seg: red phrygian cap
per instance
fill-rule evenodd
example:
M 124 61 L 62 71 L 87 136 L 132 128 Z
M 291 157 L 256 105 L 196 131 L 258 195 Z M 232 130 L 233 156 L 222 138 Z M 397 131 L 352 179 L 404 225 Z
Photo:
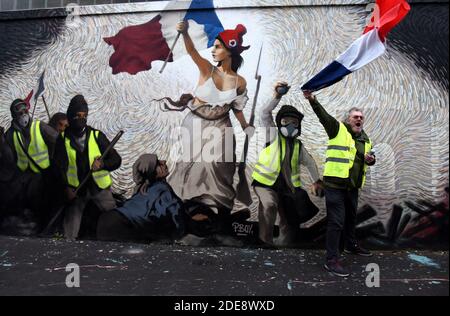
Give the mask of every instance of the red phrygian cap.
M 240 24 L 233 30 L 226 30 L 220 33 L 218 36 L 220 38 L 227 48 L 229 50 L 234 53 L 236 53 L 240 55 L 243 51 L 247 50 L 251 47 L 249 46 L 243 46 L 243 37 L 247 32 L 247 30 L 244 25 Z

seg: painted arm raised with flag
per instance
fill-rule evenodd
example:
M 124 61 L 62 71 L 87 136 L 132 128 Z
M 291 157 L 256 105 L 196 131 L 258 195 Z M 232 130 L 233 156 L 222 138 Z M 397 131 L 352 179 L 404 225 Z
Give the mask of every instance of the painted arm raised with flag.
M 197 66 L 200 72 L 200 79 L 199 77 L 197 92 L 200 87 L 207 84 L 206 89 L 216 88 L 220 92 L 235 92 L 239 95 L 246 93 L 247 82 L 243 77 L 237 74 L 238 69 L 242 66 L 243 60 L 241 53 L 249 47 L 242 47 L 235 50 L 230 50 L 233 46 L 227 47 L 225 43 L 218 37 L 214 43 L 212 54 L 214 61 L 218 63 L 218 67 L 213 66 L 209 61 L 201 56 L 197 50 L 188 32 L 189 26 L 188 21 L 183 21 L 177 24 L 177 31 L 183 35 L 185 46 L 188 53 Z M 235 109 L 233 110 L 243 130 L 249 126 L 241 110 Z M 199 106 L 209 103 L 212 99 L 204 100 L 198 96 L 194 96 L 193 106 Z M 240 30 L 236 29 L 237 32 L 244 32 L 246 28 Z M 217 71 L 218 76 L 214 78 L 214 71 Z M 231 39 L 231 41 L 237 45 L 237 40 Z M 208 99 L 208 95 L 203 98 Z M 239 33 L 234 35 L 241 36 Z M 211 80 L 212 85 L 208 84 Z

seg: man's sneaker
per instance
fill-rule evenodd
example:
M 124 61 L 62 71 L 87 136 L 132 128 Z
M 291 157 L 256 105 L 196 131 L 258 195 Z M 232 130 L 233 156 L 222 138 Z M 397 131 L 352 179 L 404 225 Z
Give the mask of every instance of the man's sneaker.
M 361 247 L 357 244 L 350 246 L 345 248 L 344 253 L 349 254 L 361 256 L 366 257 L 372 257 L 373 255 L 371 252 Z
M 330 259 L 332 260 L 328 260 L 324 266 L 325 269 L 329 272 L 336 276 L 342 277 L 346 277 L 350 276 L 350 273 L 343 267 L 338 259 Z

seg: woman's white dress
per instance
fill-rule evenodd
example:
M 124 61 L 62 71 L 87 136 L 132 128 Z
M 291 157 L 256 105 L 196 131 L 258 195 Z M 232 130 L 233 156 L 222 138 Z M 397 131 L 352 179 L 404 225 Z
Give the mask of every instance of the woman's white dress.
M 235 138 L 230 118 L 230 110 L 242 111 L 248 100 L 247 94 L 237 95 L 237 89 L 222 91 L 217 88 L 212 75 L 209 79 L 195 90 L 195 97 L 209 104 L 195 107 L 191 101 L 189 105 L 190 111 L 184 119 L 181 127 L 182 145 L 181 154 L 178 158 L 175 167 L 168 180 L 177 195 L 184 200 L 192 200 L 208 206 L 215 211 L 223 209 L 232 210 L 236 193 L 233 187 L 233 180 L 236 168 L 235 147 Z

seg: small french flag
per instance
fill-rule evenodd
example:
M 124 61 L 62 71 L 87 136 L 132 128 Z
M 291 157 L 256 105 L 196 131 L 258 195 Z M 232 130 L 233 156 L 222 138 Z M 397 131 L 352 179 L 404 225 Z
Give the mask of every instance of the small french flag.
M 385 39 L 387 35 L 407 14 L 410 10 L 409 4 L 404 0 L 376 0 L 376 4 L 373 17 L 370 24 L 365 29 L 363 35 L 356 40 L 349 48 L 334 61 L 300 88 L 304 91 L 317 91 L 332 85 L 341 80 L 349 74 L 365 66 L 385 53 L 386 49 Z
M 44 79 L 45 73 L 45 69 L 37 81 L 36 85 L 30 92 L 24 100 L 24 101 L 27 105 L 27 108 L 30 109 L 31 107 L 31 100 L 34 100 L 34 104 L 36 104 L 39 97 L 43 94 L 45 90 Z
M 180 21 L 184 20 L 190 22 L 189 33 L 199 51 L 212 46 L 218 34 L 225 30 L 214 9 L 214 5 L 213 0 L 194 0 L 190 1 L 178 1 L 170 2 L 163 11 L 148 22 L 140 25 L 129 26 L 119 31 L 115 36 L 103 38 L 105 42 L 113 46 L 114 52 L 110 58 L 109 65 L 111 66 L 113 75 L 124 72 L 134 75 L 142 71 L 150 70 L 152 67 L 151 63 L 156 60 L 164 61 L 169 56 L 169 63 L 186 54 L 184 45 L 177 45 L 171 53 L 170 47 L 177 37 L 176 24 Z

